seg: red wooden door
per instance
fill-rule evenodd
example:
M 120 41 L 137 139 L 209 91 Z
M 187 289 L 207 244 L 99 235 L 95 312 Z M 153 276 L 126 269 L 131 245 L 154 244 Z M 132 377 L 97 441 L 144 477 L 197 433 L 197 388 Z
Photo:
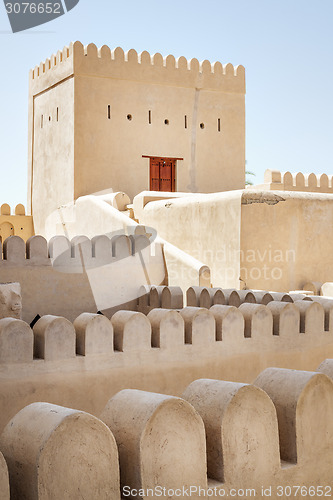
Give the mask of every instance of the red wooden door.
M 175 170 L 176 160 L 168 158 L 150 158 L 150 189 L 156 191 L 164 191 L 171 192 L 175 191 Z
M 160 189 L 160 164 L 159 159 L 154 158 L 150 158 L 150 190 L 155 191 L 159 191 Z

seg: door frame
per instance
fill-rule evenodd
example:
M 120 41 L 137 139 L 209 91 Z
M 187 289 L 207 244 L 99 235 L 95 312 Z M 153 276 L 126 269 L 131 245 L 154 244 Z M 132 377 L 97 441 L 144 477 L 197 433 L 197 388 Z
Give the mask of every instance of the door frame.
M 152 160 L 164 161 L 169 160 L 170 162 L 170 160 L 174 162 L 172 166 L 172 191 L 170 192 L 176 192 L 176 188 L 177 172 L 176 168 L 177 164 L 177 160 L 182 160 L 185 158 L 178 157 L 162 156 L 142 155 L 142 158 L 149 158 L 150 162 L 149 163 L 149 189 L 151 192 L 151 185 L 152 181 L 151 172 L 151 164 Z

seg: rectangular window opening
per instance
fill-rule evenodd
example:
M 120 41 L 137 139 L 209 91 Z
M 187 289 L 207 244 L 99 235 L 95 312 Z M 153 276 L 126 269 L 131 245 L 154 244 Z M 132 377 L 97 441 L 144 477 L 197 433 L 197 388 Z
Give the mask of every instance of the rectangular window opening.
M 185 129 L 187 129 L 187 115 L 185 115 L 184 119 L 185 117 Z
M 41 115 L 41 128 L 43 128 L 43 115 Z
M 151 110 L 149 110 L 149 117 L 148 115 L 149 124 L 153 123 L 152 122 L 151 115 L 152 117 L 151 112 Z
M 221 121 L 219 117 L 218 119 L 218 132 L 222 131 L 221 130 Z
M 59 120 L 59 108 L 57 107 L 56 118 L 57 123 Z
M 110 121 L 111 117 L 111 107 L 112 106 L 108 105 L 108 118 Z

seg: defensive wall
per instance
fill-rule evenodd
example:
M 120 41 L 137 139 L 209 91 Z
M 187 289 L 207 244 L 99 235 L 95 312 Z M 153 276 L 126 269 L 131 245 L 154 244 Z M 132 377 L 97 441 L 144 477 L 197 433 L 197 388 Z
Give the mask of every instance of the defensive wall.
M 55 236 L 48 242 L 41 236 L 32 236 L 26 243 L 17 236 L 12 236 L 5 240 L 2 254 L 0 250 L 0 273 L 2 282 L 17 282 L 21 283 L 23 309 L 22 314 L 23 320 L 30 324 L 37 315 L 54 314 L 63 316 L 72 321 L 82 312 L 96 313 L 101 310 L 110 316 L 115 310 L 127 308 L 131 309 L 136 308 L 138 288 L 143 284 L 156 283 L 161 284 L 165 283 L 165 267 L 161 245 L 157 243 L 151 245 L 147 237 L 133 232 L 132 236 L 116 232 L 112 237 L 100 236 L 91 239 L 78 236 L 69 241 L 65 236 Z
M 254 189 L 256 190 L 261 189 L 266 191 L 271 190 L 310 192 L 327 193 L 333 194 L 333 184 L 332 175 L 322 174 L 317 175 L 313 173 L 305 174 L 307 173 L 298 172 L 292 173 L 288 171 L 286 172 L 281 172 L 277 170 L 271 170 L 269 169 L 265 171 L 264 178 L 264 184 L 261 185 L 251 186 L 247 189 Z
M 279 295 L 265 305 L 259 302 L 266 301 L 265 292 L 222 290 L 224 298 L 228 297 L 228 305 L 216 303 L 223 296 L 216 290 L 207 302 L 207 289 L 188 290 L 188 300 L 206 300 L 206 307 L 190 306 L 182 307 L 182 295 L 178 287 L 152 287 L 142 291 L 139 307 L 147 307 L 146 314 L 138 311 L 120 310 L 109 319 L 103 315 L 83 312 L 72 322 L 65 318 L 49 314 L 41 318 L 31 327 L 22 320 L 11 318 L 0 319 L 0 404 L 1 408 L 0 429 L 23 407 L 33 402 L 44 401 L 54 404 L 76 408 L 98 416 L 110 397 L 125 388 L 155 391 L 179 396 L 186 386 L 198 378 L 211 378 L 224 380 L 252 382 L 261 371 L 270 366 L 313 371 L 326 356 L 333 356 L 333 301 L 320 297 L 309 298 L 302 295 Z
M 157 243 L 162 247 L 164 260 L 160 264 L 165 275 L 165 283 L 173 285 L 179 285 L 185 290 L 192 285 L 210 286 L 210 271 L 208 266 L 193 257 L 175 246 L 157 236 L 156 232 L 153 228 L 141 226 L 128 215 L 129 197 L 124 193 L 119 192 L 115 193 L 106 192 L 106 193 L 80 197 L 75 202 L 61 206 L 45 219 L 45 224 L 40 228 L 42 235 L 49 239 L 55 235 L 61 235 L 71 239 L 83 234 L 93 239 L 97 235 L 105 235 L 110 238 L 122 234 L 130 236 L 134 234 L 146 236 L 151 244 Z M 157 283 L 156 277 L 152 280 L 147 277 L 144 281 L 148 284 Z M 148 199 L 157 197 L 157 193 L 152 193 Z M 138 262 L 141 273 L 143 265 Z M 159 193 L 159 199 L 163 198 L 163 194 Z M 125 267 L 124 275 L 128 274 Z
M 210 270 L 200 262 L 174 246 L 156 237 L 156 233 L 146 233 L 147 229 L 134 222 L 125 226 L 130 219 L 114 209 L 115 213 L 122 216 L 118 230 L 89 239 L 84 236 L 75 236 L 70 239 L 61 235 L 55 236 L 47 242 L 43 236 L 33 236 L 25 242 L 17 236 L 9 236 L 0 247 L 0 273 L 2 282 L 17 282 L 21 284 L 23 308 L 22 313 L 23 320 L 30 324 L 37 315 L 54 314 L 63 316 L 72 321 L 82 312 L 96 312 L 101 311 L 109 317 L 117 310 L 122 309 L 136 310 L 139 289 L 144 284 L 148 286 L 154 283 L 158 285 L 172 284 L 180 282 L 184 289 L 192 283 L 202 286 L 210 286 Z
M 333 238 L 333 198 L 332 194 L 279 191 L 263 191 L 250 189 L 225 193 L 201 194 L 167 200 L 149 201 L 140 212 L 139 223 L 154 228 L 160 237 L 207 265 L 211 271 L 211 282 L 213 287 L 240 288 L 240 283 L 247 288 L 285 292 L 303 288 L 304 284 L 310 281 L 327 282 L 333 281 L 333 249 L 331 245 Z
M 332 418 L 333 404 L 332 359 L 326 359 L 316 372 L 269 368 L 260 373 L 252 384 L 210 379 L 198 379 L 189 384 L 179 397 L 138 390 L 122 390 L 109 399 L 95 416 L 82 411 L 40 402 L 29 405 L 19 411 L 2 431 L 0 438 L 0 485 L 3 500 L 9 500 L 9 482 L 12 500 L 58 498 L 78 499 L 82 497 L 107 500 L 125 498 L 199 498 L 205 496 L 215 497 L 260 498 L 310 498 L 331 495 L 331 474 L 333 462 L 333 427 Z
M 13 211 L 8 203 L 3 203 L 0 208 L 0 241 L 4 242 L 6 238 L 12 235 L 16 235 L 19 236 L 26 241 L 32 236 L 34 235 L 34 228 L 32 216 L 26 215 L 25 211 L 25 207 L 21 204 L 16 205 L 15 209 Z

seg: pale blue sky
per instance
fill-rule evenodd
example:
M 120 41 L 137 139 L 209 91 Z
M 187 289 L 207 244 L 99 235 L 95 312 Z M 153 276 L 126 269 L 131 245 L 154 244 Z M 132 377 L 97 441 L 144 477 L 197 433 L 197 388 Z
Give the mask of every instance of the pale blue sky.
M 31 68 L 74 39 L 86 44 L 92 42 L 99 46 L 106 44 L 112 49 L 119 45 L 125 50 L 132 48 L 173 55 L 244 65 L 246 69 L 247 94 L 246 99 L 246 148 L 247 168 L 256 173 L 256 183 L 262 183 L 265 168 L 333 174 L 333 0 L 176 0 L 125 0 L 118 2 L 111 0 L 80 0 L 79 4 L 70 12 L 56 20 L 32 30 L 16 34 L 11 33 L 4 5 L 0 4 L 1 105 L 0 110 L 0 167 L 1 171 L 0 204 L 6 202 L 14 205 L 20 202 L 26 204 L 28 73 Z

